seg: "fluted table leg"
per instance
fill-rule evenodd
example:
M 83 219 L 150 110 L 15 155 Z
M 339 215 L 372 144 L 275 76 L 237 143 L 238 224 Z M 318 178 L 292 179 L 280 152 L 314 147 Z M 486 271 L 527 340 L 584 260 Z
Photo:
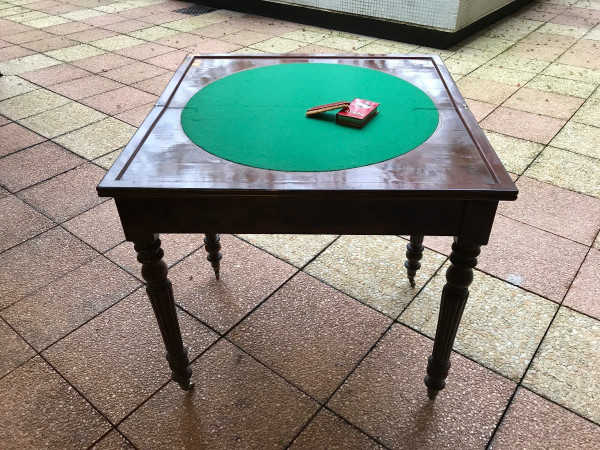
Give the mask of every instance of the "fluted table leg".
M 421 265 L 420 260 L 422 259 L 424 247 L 423 245 L 424 236 L 420 235 L 411 235 L 409 243 L 407 245 L 407 250 L 406 255 L 407 259 L 404 264 L 407 270 L 407 274 L 411 287 L 416 287 L 415 279 L 416 273 L 420 269 Z
M 142 276 L 147 284 L 146 290 L 155 314 L 167 352 L 166 357 L 172 371 L 171 378 L 185 390 L 191 389 L 194 384 L 189 382 L 192 372 L 187 354 L 188 349 L 184 348 L 175 305 L 171 282 L 167 277 L 168 269 L 163 259 L 164 252 L 161 248 L 161 242 L 156 234 L 147 240 L 134 242 L 138 260 L 142 265 Z
M 480 252 L 480 246 L 459 240 L 455 238 L 450 257 L 451 264 L 446 271 L 446 278 L 447 282 L 443 289 L 437 328 L 432 355 L 428 358 L 427 373 L 425 383 L 428 389 L 428 397 L 433 400 L 441 389 L 445 387 L 445 381 L 450 368 L 450 356 L 458 328 L 469 293 L 468 288 L 473 280 L 473 269 L 477 263 L 477 257 Z

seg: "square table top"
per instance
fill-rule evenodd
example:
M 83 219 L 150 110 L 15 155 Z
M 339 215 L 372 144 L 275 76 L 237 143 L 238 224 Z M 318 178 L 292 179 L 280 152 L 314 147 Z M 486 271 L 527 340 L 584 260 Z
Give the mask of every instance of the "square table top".
M 358 56 L 353 55 L 205 55 L 186 57 L 151 112 L 98 186 L 99 195 L 117 197 L 177 197 L 230 195 L 237 193 L 244 195 L 318 195 L 326 192 L 341 195 L 375 195 L 383 197 L 442 199 L 516 200 L 517 189 L 474 118 L 439 56 L 429 55 Z M 263 169 L 230 161 L 206 151 L 191 141 L 182 128 L 181 115 L 184 107 L 195 94 L 208 85 L 227 76 L 254 68 L 293 63 L 324 63 L 373 69 L 405 80 L 425 92 L 437 109 L 440 120 L 432 135 L 415 149 L 396 157 L 372 164 L 341 170 L 305 172 Z

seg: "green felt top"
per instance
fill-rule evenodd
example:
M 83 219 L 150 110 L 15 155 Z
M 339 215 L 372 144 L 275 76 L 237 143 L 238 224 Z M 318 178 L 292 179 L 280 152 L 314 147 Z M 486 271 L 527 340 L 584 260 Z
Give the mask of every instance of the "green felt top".
M 193 96 L 182 111 L 181 122 L 183 130 L 194 143 L 218 157 L 248 166 L 283 171 L 327 171 L 353 168 L 373 164 L 399 156 L 419 146 L 433 134 L 438 124 L 438 112 L 432 100 L 421 90 L 400 78 L 378 71 L 354 66 L 318 63 L 290 63 L 252 69 L 233 74 L 209 84 Z M 320 114 L 317 118 L 307 118 L 304 113 L 311 107 L 337 101 L 352 101 L 356 97 L 381 103 L 378 115 L 362 129 L 347 127 L 335 124 L 335 111 Z

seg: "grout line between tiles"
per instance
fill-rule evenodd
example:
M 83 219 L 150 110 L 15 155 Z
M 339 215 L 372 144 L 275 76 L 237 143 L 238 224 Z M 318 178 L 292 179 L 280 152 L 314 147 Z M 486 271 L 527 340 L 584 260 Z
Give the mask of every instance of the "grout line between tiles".
M 113 431 L 119 433 L 134 450 L 137 450 L 137 447 L 133 445 L 133 443 L 123 435 L 120 432 L 116 427 L 117 426 L 112 426 L 111 428 L 87 447 L 86 446 L 86 450 L 93 450 L 94 446 L 96 445 L 105 438 Z

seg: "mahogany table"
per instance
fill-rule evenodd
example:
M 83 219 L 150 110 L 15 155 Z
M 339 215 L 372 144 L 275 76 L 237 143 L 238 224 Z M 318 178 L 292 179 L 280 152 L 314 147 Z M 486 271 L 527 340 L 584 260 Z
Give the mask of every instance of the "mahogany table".
M 423 235 L 454 236 L 432 354 L 429 358 L 425 380 L 430 399 L 444 388 L 450 365 L 451 350 L 468 295 L 481 245 L 487 244 L 499 200 L 515 200 L 518 192 L 481 130 L 438 55 L 380 56 L 284 55 L 213 55 L 186 57 L 152 111 L 97 188 L 100 196 L 114 197 L 127 241 L 132 240 L 162 336 L 173 378 L 185 390 L 192 388 L 190 363 L 182 339 L 158 233 L 204 233 L 208 258 L 218 279 L 220 254 L 219 233 L 380 234 L 410 235 L 405 266 L 412 285 L 421 263 Z M 315 119 L 304 117 L 304 111 L 315 104 L 351 100 L 351 96 L 381 102 L 379 114 L 363 130 L 336 125 L 333 111 Z

